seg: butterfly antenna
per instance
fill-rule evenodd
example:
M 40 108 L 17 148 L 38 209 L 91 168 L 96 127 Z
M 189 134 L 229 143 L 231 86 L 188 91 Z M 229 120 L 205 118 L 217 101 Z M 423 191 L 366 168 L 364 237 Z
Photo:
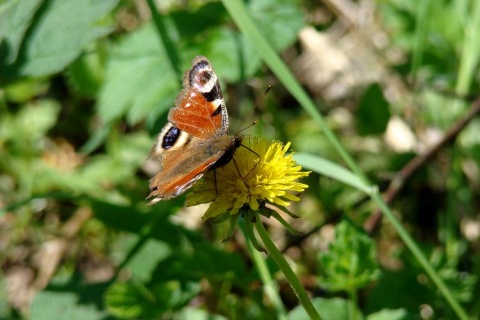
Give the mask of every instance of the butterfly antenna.
M 260 102 L 264 99 L 265 95 L 269 92 L 272 87 L 271 85 L 268 85 L 267 89 L 264 92 L 256 101 L 254 105 L 242 122 L 240 124 L 239 129 L 235 135 L 237 135 L 241 132 L 249 128 L 258 123 L 259 122 L 255 121 L 253 123 L 246 127 L 242 129 L 241 129 L 245 121 L 245 119 L 247 119 L 251 117 L 255 109 L 259 106 Z
M 258 121 L 256 120 L 254 121 L 249 125 L 238 131 L 237 131 L 235 135 L 237 136 L 242 132 L 250 128 L 258 123 Z

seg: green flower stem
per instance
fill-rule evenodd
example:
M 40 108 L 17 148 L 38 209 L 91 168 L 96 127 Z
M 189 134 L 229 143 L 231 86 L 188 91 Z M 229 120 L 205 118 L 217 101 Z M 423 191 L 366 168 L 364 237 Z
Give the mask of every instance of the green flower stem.
M 281 253 L 275 245 L 263 225 L 259 214 L 255 212 L 255 221 L 256 229 L 266 249 L 270 255 L 280 268 L 297 296 L 301 304 L 302 304 L 310 318 L 316 320 L 320 320 L 321 318 L 311 302 L 306 292 L 302 286 L 298 278 L 293 271 Z
M 251 241 L 247 241 L 248 247 L 249 252 L 256 269 L 264 285 L 265 294 L 267 295 L 274 307 L 276 311 L 276 318 L 280 320 L 287 320 L 286 312 L 280 297 L 278 293 L 278 289 L 275 282 L 273 280 L 265 261 L 258 250 L 254 247 Z M 244 236 L 248 240 L 252 239 L 248 235 L 243 218 L 239 224 Z

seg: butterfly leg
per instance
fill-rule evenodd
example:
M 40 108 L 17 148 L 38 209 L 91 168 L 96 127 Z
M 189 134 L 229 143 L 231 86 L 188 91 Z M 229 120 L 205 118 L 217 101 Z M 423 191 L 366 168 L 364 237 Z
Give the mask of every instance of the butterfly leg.
M 244 177 L 242 177 L 242 176 L 239 169 L 238 165 L 235 159 L 236 158 L 232 158 L 232 160 L 235 166 L 237 172 L 239 176 L 243 182 L 247 190 L 249 190 L 249 188 Z
M 214 181 L 216 195 L 218 198 L 218 191 L 217 184 L 216 173 L 216 169 L 213 169 Z
M 254 154 L 258 157 L 258 160 L 261 160 L 261 158 L 259 154 L 252 149 L 242 144 L 239 146 L 241 146 L 248 150 Z M 254 166 L 248 173 L 245 177 L 246 179 L 250 173 L 253 172 L 253 171 L 259 163 L 261 161 L 257 161 Z M 238 171 L 238 168 L 237 169 Z

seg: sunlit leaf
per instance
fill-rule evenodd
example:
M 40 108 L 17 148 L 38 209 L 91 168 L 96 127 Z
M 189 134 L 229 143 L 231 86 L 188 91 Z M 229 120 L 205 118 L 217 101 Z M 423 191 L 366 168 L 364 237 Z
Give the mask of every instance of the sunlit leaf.
M 25 33 L 32 21 L 33 16 L 38 8 L 42 4 L 42 0 L 28 0 L 20 1 L 10 0 L 3 2 L 0 6 L 0 42 L 3 42 L 3 46 L 0 46 L 0 66 L 13 63 L 17 57 Z
M 303 168 L 311 170 L 320 174 L 342 182 L 367 193 L 372 192 L 373 188 L 367 185 L 357 176 L 350 171 L 339 165 L 332 162 L 328 160 L 317 156 L 304 153 L 294 153 L 294 158 Z
M 383 309 L 379 311 L 371 314 L 367 316 L 366 320 L 405 320 L 413 318 L 411 317 L 413 316 L 409 315 L 405 309 L 397 309 L 393 310 L 389 309 Z
M 77 292 L 59 291 L 48 291 L 44 290 L 36 295 L 32 305 L 29 319 L 36 320 L 63 319 L 75 320 L 94 319 L 102 319 L 107 315 L 105 311 L 98 309 L 94 303 L 79 303 L 79 296 Z
M 321 298 L 312 298 L 312 303 L 315 308 L 321 317 L 326 320 L 340 320 L 349 319 L 349 313 L 348 304 L 347 300 L 339 298 L 333 298 L 329 299 Z M 302 306 L 296 306 L 288 315 L 288 320 L 307 320 L 311 319 L 308 315 L 305 310 Z
M 100 115 L 104 121 L 109 122 L 120 117 L 128 111 L 130 123 L 135 123 L 153 109 L 158 113 L 172 106 L 175 97 L 179 90 L 180 84 L 176 82 L 176 77 L 160 45 L 154 26 L 150 24 L 124 38 L 114 51 L 106 69 L 105 84 L 102 88 L 97 106 Z
M 13 50 L 18 49 L 19 38 L 23 36 L 21 46 L 15 62 L 3 61 L 0 75 L 9 77 L 20 76 L 30 76 L 39 77 L 58 72 L 80 55 L 85 46 L 94 40 L 112 31 L 111 27 L 96 23 L 115 7 L 119 0 L 92 1 L 62 0 L 45 1 L 36 13 L 34 21 L 29 25 L 33 28 L 31 32 L 18 33 L 10 42 L 14 45 Z M 26 12 L 20 21 L 12 20 L 9 29 L 15 28 L 15 22 L 20 24 L 23 30 L 33 14 Z M 36 3 L 29 1 L 31 10 L 36 7 Z M 24 9 L 22 4 L 22 9 L 18 8 L 18 13 Z

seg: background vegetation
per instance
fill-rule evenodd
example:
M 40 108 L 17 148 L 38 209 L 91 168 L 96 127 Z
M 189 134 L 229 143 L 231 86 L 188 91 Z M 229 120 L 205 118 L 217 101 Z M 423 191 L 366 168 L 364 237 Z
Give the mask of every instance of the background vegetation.
M 184 208 L 184 197 L 147 207 L 148 180 L 156 171 L 145 163 L 155 136 L 166 122 L 166 115 L 180 89 L 182 75 L 196 55 L 208 56 L 220 78 L 231 120 L 231 133 L 257 119 L 259 124 L 249 129 L 251 134 L 291 142 L 301 164 L 314 171 L 305 181 L 309 186 L 300 203 L 289 208 L 301 218 L 290 221 L 302 235 L 293 235 L 273 221 L 264 221 L 279 248 L 283 251 L 324 319 L 445 319 L 479 317 L 480 271 L 480 122 L 476 116 L 480 110 L 478 61 L 480 54 L 480 2 L 471 0 L 432 0 L 337 1 L 253 0 L 244 2 L 251 17 L 273 48 L 280 54 L 288 69 L 265 48 L 237 1 L 154 1 L 0 0 L 0 319 L 306 319 L 306 315 L 278 268 L 266 257 L 268 270 L 258 271 L 251 262 L 257 253 L 250 251 L 241 232 L 223 244 L 229 226 L 202 224 L 203 207 Z M 259 101 L 252 116 L 252 106 L 270 84 L 273 90 Z M 264 285 L 266 275 L 274 279 L 273 289 Z M 276 291 L 281 299 L 280 305 L 274 301 Z M 289 79 L 288 68 L 296 77 Z

